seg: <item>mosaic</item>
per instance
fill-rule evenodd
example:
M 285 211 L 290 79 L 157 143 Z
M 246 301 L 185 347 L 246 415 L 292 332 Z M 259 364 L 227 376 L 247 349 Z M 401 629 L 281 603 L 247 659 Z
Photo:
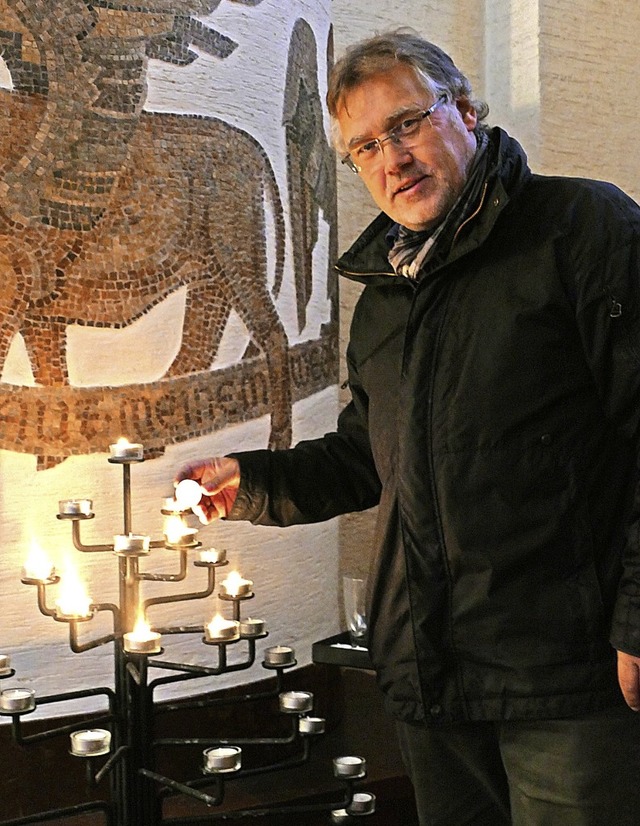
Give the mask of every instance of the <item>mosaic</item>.
M 181 441 L 270 412 L 272 448 L 291 443 L 291 403 L 337 381 L 336 312 L 318 339 L 291 347 L 274 302 L 282 283 L 287 231 L 292 236 L 298 327 L 303 329 L 312 288 L 311 256 L 317 242 L 319 214 L 331 225 L 330 247 L 335 248 L 335 163 L 323 131 L 316 44 L 312 29 L 301 19 L 293 29 L 288 58 L 284 98 L 290 226 L 286 226 L 282 197 L 268 153 L 252 135 L 220 118 L 145 112 L 149 57 L 179 66 L 194 62 L 201 51 L 224 61 L 239 45 L 195 18 L 211 13 L 222 0 L 140 0 L 134 4 L 72 0 L 0 0 L 0 51 L 10 73 L 13 89 L 0 91 L 0 371 L 17 332 L 24 338 L 37 388 L 0 384 L 0 448 L 37 454 L 44 468 L 71 454 L 92 453 L 123 433 L 150 445 Z M 181 287 L 188 289 L 181 347 L 165 376 L 155 383 L 114 388 L 70 387 L 65 349 L 68 324 L 118 329 L 132 323 Z M 232 310 L 241 318 L 253 341 L 242 361 L 226 370 L 210 370 Z M 268 286 L 267 249 L 276 247 L 274 285 Z M 269 205 L 273 237 L 268 239 L 265 197 Z M 263 0 L 226 0 L 253 8 Z

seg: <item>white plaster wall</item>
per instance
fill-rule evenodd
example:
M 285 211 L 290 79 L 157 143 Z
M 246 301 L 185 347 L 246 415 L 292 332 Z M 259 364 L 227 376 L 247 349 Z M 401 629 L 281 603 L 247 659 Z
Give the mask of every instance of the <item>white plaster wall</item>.
M 489 124 L 502 126 L 527 149 L 529 160 L 534 168 L 539 165 L 540 111 L 540 63 L 539 12 L 537 0 L 486 0 L 486 50 L 483 57 L 484 67 L 484 97 L 490 104 Z
M 540 0 L 541 116 L 540 164 L 547 172 L 600 178 L 614 182 L 636 199 L 640 199 L 640 135 L 636 102 L 640 83 L 640 4 L 634 0 L 623 0 L 613 5 L 605 0 L 582 0 L 578 4 L 567 0 Z
M 56 519 L 59 498 L 92 497 L 97 518 L 81 526 L 86 544 L 108 542 L 123 529 L 121 469 L 107 462 L 108 447 L 103 455 L 71 457 L 56 467 L 38 473 L 34 456 L 0 450 L 0 505 L 2 536 L 0 652 L 10 654 L 18 674 L 2 685 L 29 685 L 40 695 L 111 683 L 112 664 L 109 646 L 79 655 L 69 652 L 66 626 L 38 613 L 35 588 L 20 584 L 21 566 L 34 539 L 60 568 L 68 556 L 78 566 L 93 602 L 118 601 L 117 563 L 111 554 L 80 554 L 72 547 L 70 525 Z M 266 0 L 254 7 L 223 1 L 208 22 L 240 44 L 232 56 L 223 61 L 204 55 L 188 67 L 178 68 L 156 62 L 151 64 L 147 110 L 218 115 L 252 133 L 265 148 L 272 161 L 287 211 L 286 156 L 281 122 L 288 44 L 295 20 L 304 16 L 317 36 L 321 95 L 325 90 L 324 58 L 329 26 L 329 0 Z M 338 526 L 334 523 L 281 530 L 239 524 L 217 524 L 200 530 L 202 544 L 227 547 L 231 566 L 254 581 L 255 598 L 242 613 L 264 618 L 271 635 L 257 644 L 257 664 L 250 670 L 215 679 L 207 689 L 261 679 L 268 674 L 260 665 L 264 648 L 276 644 L 293 645 L 300 666 L 310 662 L 312 642 L 338 631 L 337 588 Z M 164 374 L 179 344 L 184 295 L 178 292 L 128 328 L 118 330 L 70 328 L 68 338 L 71 379 L 74 385 L 113 385 L 154 380 Z M 181 464 L 195 458 L 268 445 L 269 422 L 267 417 L 167 449 L 165 456 L 132 467 L 133 531 L 161 538 L 163 521 L 160 509 L 163 497 L 171 495 L 173 474 Z M 277 305 L 292 344 L 315 337 L 331 311 L 325 294 L 329 228 L 323 227 L 315 254 L 318 273 L 304 331 L 297 332 L 291 249 L 287 244 L 284 284 Z M 294 405 L 294 440 L 316 437 L 334 426 L 338 404 L 336 386 Z M 153 624 L 197 624 L 210 619 L 220 604 L 212 597 L 205 601 L 152 608 L 149 618 Z M 213 653 L 195 636 L 166 638 L 167 659 L 206 663 Z M 216 365 L 236 362 L 247 344 L 248 334 L 237 318 L 232 315 Z M 20 384 L 34 383 L 21 339 L 17 335 L 2 380 Z M 178 584 L 142 583 L 142 597 L 203 589 L 206 573 L 191 566 L 187 581 Z M 178 568 L 174 553 L 154 550 L 140 569 L 171 574 Z M 110 614 L 101 614 L 82 628 L 83 640 L 110 633 Z M 94 707 L 94 702 L 79 702 L 70 707 L 46 706 L 36 712 L 36 717 Z M 162 697 L 204 690 L 203 681 L 168 689 Z M 232 663 L 245 647 L 240 643 L 229 654 Z M 9 85 L 7 72 L 0 64 L 0 84 Z

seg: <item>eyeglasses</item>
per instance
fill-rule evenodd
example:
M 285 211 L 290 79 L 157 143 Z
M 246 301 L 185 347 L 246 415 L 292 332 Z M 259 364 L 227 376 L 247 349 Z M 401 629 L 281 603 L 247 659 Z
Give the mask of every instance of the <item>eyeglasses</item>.
M 432 106 L 409 117 L 404 119 L 385 134 L 381 136 L 368 141 L 354 149 L 341 158 L 341 162 L 349 167 L 355 173 L 372 171 L 383 156 L 383 146 L 386 142 L 390 141 L 397 146 L 408 147 L 413 144 L 419 136 L 423 123 L 441 106 L 447 101 L 447 95 L 443 93 Z

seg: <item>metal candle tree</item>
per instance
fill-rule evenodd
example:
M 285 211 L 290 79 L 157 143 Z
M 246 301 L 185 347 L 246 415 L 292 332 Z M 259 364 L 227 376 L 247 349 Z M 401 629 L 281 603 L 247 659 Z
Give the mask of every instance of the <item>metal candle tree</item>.
M 180 498 L 165 501 L 162 510 L 168 524 L 162 541 L 133 533 L 131 514 L 131 465 L 144 461 L 143 447 L 123 441 L 110 447 L 109 462 L 122 466 L 124 528 L 109 544 L 87 545 L 81 539 L 81 523 L 94 517 L 92 499 L 72 499 L 60 501 L 58 519 L 71 522 L 74 547 L 82 553 L 113 553 L 118 560 L 119 604 L 91 602 L 90 598 L 69 601 L 60 584 L 54 608 L 47 603 L 48 589 L 62 582 L 49 560 L 26 561 L 21 582 L 36 587 L 40 613 L 68 626 L 71 651 L 79 653 L 110 644 L 113 648 L 114 685 L 66 692 L 37 698 L 31 689 L 9 686 L 0 692 L 0 714 L 11 718 L 13 741 L 26 746 L 57 737 L 70 737 L 70 754 L 85 760 L 88 784 L 109 783 L 107 799 L 74 805 L 2 822 L 1 826 L 19 826 L 75 817 L 84 812 L 98 812 L 109 826 L 151 826 L 187 824 L 308 811 L 327 811 L 335 823 L 374 812 L 375 797 L 354 787 L 366 774 L 365 759 L 353 755 L 333 759 L 333 773 L 344 785 L 341 801 L 300 806 L 276 804 L 231 812 L 221 811 L 226 782 L 248 775 L 295 766 L 308 760 L 312 736 L 324 732 L 324 719 L 312 716 L 313 696 L 309 691 L 283 691 L 284 672 L 297 664 L 292 647 L 274 646 L 266 649 L 262 666 L 275 676 L 275 688 L 258 696 L 278 698 L 279 712 L 290 717 L 290 731 L 282 737 L 228 739 L 214 738 L 158 738 L 155 729 L 156 714 L 176 711 L 185 706 L 155 702 L 155 690 L 168 684 L 213 677 L 250 668 L 256 660 L 256 642 L 268 635 L 263 619 L 242 618 L 241 604 L 253 597 L 252 582 L 235 574 L 220 583 L 217 598 L 231 607 L 231 620 L 218 614 L 206 625 L 185 625 L 150 628 L 146 620 L 148 608 L 162 604 L 205 599 L 215 593 L 217 570 L 227 564 L 225 551 L 202 549 L 195 530 L 183 518 L 190 510 Z M 31 734 L 24 732 L 22 720 L 38 706 L 100 696 L 106 700 L 106 711 L 94 713 L 90 723 L 67 724 Z M 192 780 L 178 782 L 157 772 L 155 756 L 158 750 L 186 746 L 202 746 L 203 759 L 200 776 Z M 155 657 L 163 655 L 162 636 L 173 634 L 198 634 L 215 655 L 215 664 L 207 666 L 173 662 Z M 197 553 L 192 565 L 207 570 L 207 584 L 203 590 L 141 599 L 141 582 L 180 582 L 188 576 L 188 554 Z M 179 572 L 171 574 L 141 572 L 139 561 L 161 547 L 179 555 Z M 250 769 L 242 766 L 242 746 L 263 746 L 287 748 L 286 757 Z M 176 794 L 194 798 L 207 806 L 207 815 L 169 817 L 163 800 Z M 101 611 L 112 614 L 112 632 L 96 638 L 80 639 L 80 628 Z M 228 662 L 228 647 L 242 642 L 247 651 L 239 661 Z M 8 657 L 0 654 L 0 681 L 14 676 Z M 220 699 L 207 692 L 196 703 L 202 709 L 216 705 Z M 232 702 L 249 703 L 257 695 L 243 695 Z M 165 675 L 149 679 L 153 669 Z

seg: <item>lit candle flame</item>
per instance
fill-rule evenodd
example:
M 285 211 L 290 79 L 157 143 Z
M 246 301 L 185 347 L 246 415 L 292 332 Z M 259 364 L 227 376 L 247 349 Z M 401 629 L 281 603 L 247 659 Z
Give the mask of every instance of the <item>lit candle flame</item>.
M 88 596 L 84 584 L 82 583 L 76 570 L 70 563 L 67 563 L 61 578 L 58 596 L 56 603 L 57 610 L 62 614 L 66 616 L 70 616 L 85 617 L 91 614 L 90 607 L 92 603 L 92 599 Z
M 222 583 L 226 592 L 230 596 L 238 596 L 242 587 L 248 585 L 252 584 L 250 580 L 246 580 L 236 571 L 230 572 Z
M 120 448 L 124 448 L 132 445 L 126 437 L 119 437 L 116 443 L 116 446 Z
M 187 526 L 179 515 L 171 515 L 166 518 L 164 533 L 169 544 L 179 544 L 180 542 L 187 532 Z
M 152 634 L 150 625 L 147 622 L 144 614 L 140 611 L 138 614 L 132 634 L 132 638 L 139 641 L 142 641 L 150 639 Z
M 24 564 L 23 570 L 23 574 L 25 578 L 44 581 L 50 578 L 55 572 L 52 561 L 36 542 L 32 540 L 29 554 Z
M 219 636 L 221 631 L 229 625 L 229 622 L 226 620 L 218 612 L 212 619 L 208 624 L 209 633 L 213 637 Z

